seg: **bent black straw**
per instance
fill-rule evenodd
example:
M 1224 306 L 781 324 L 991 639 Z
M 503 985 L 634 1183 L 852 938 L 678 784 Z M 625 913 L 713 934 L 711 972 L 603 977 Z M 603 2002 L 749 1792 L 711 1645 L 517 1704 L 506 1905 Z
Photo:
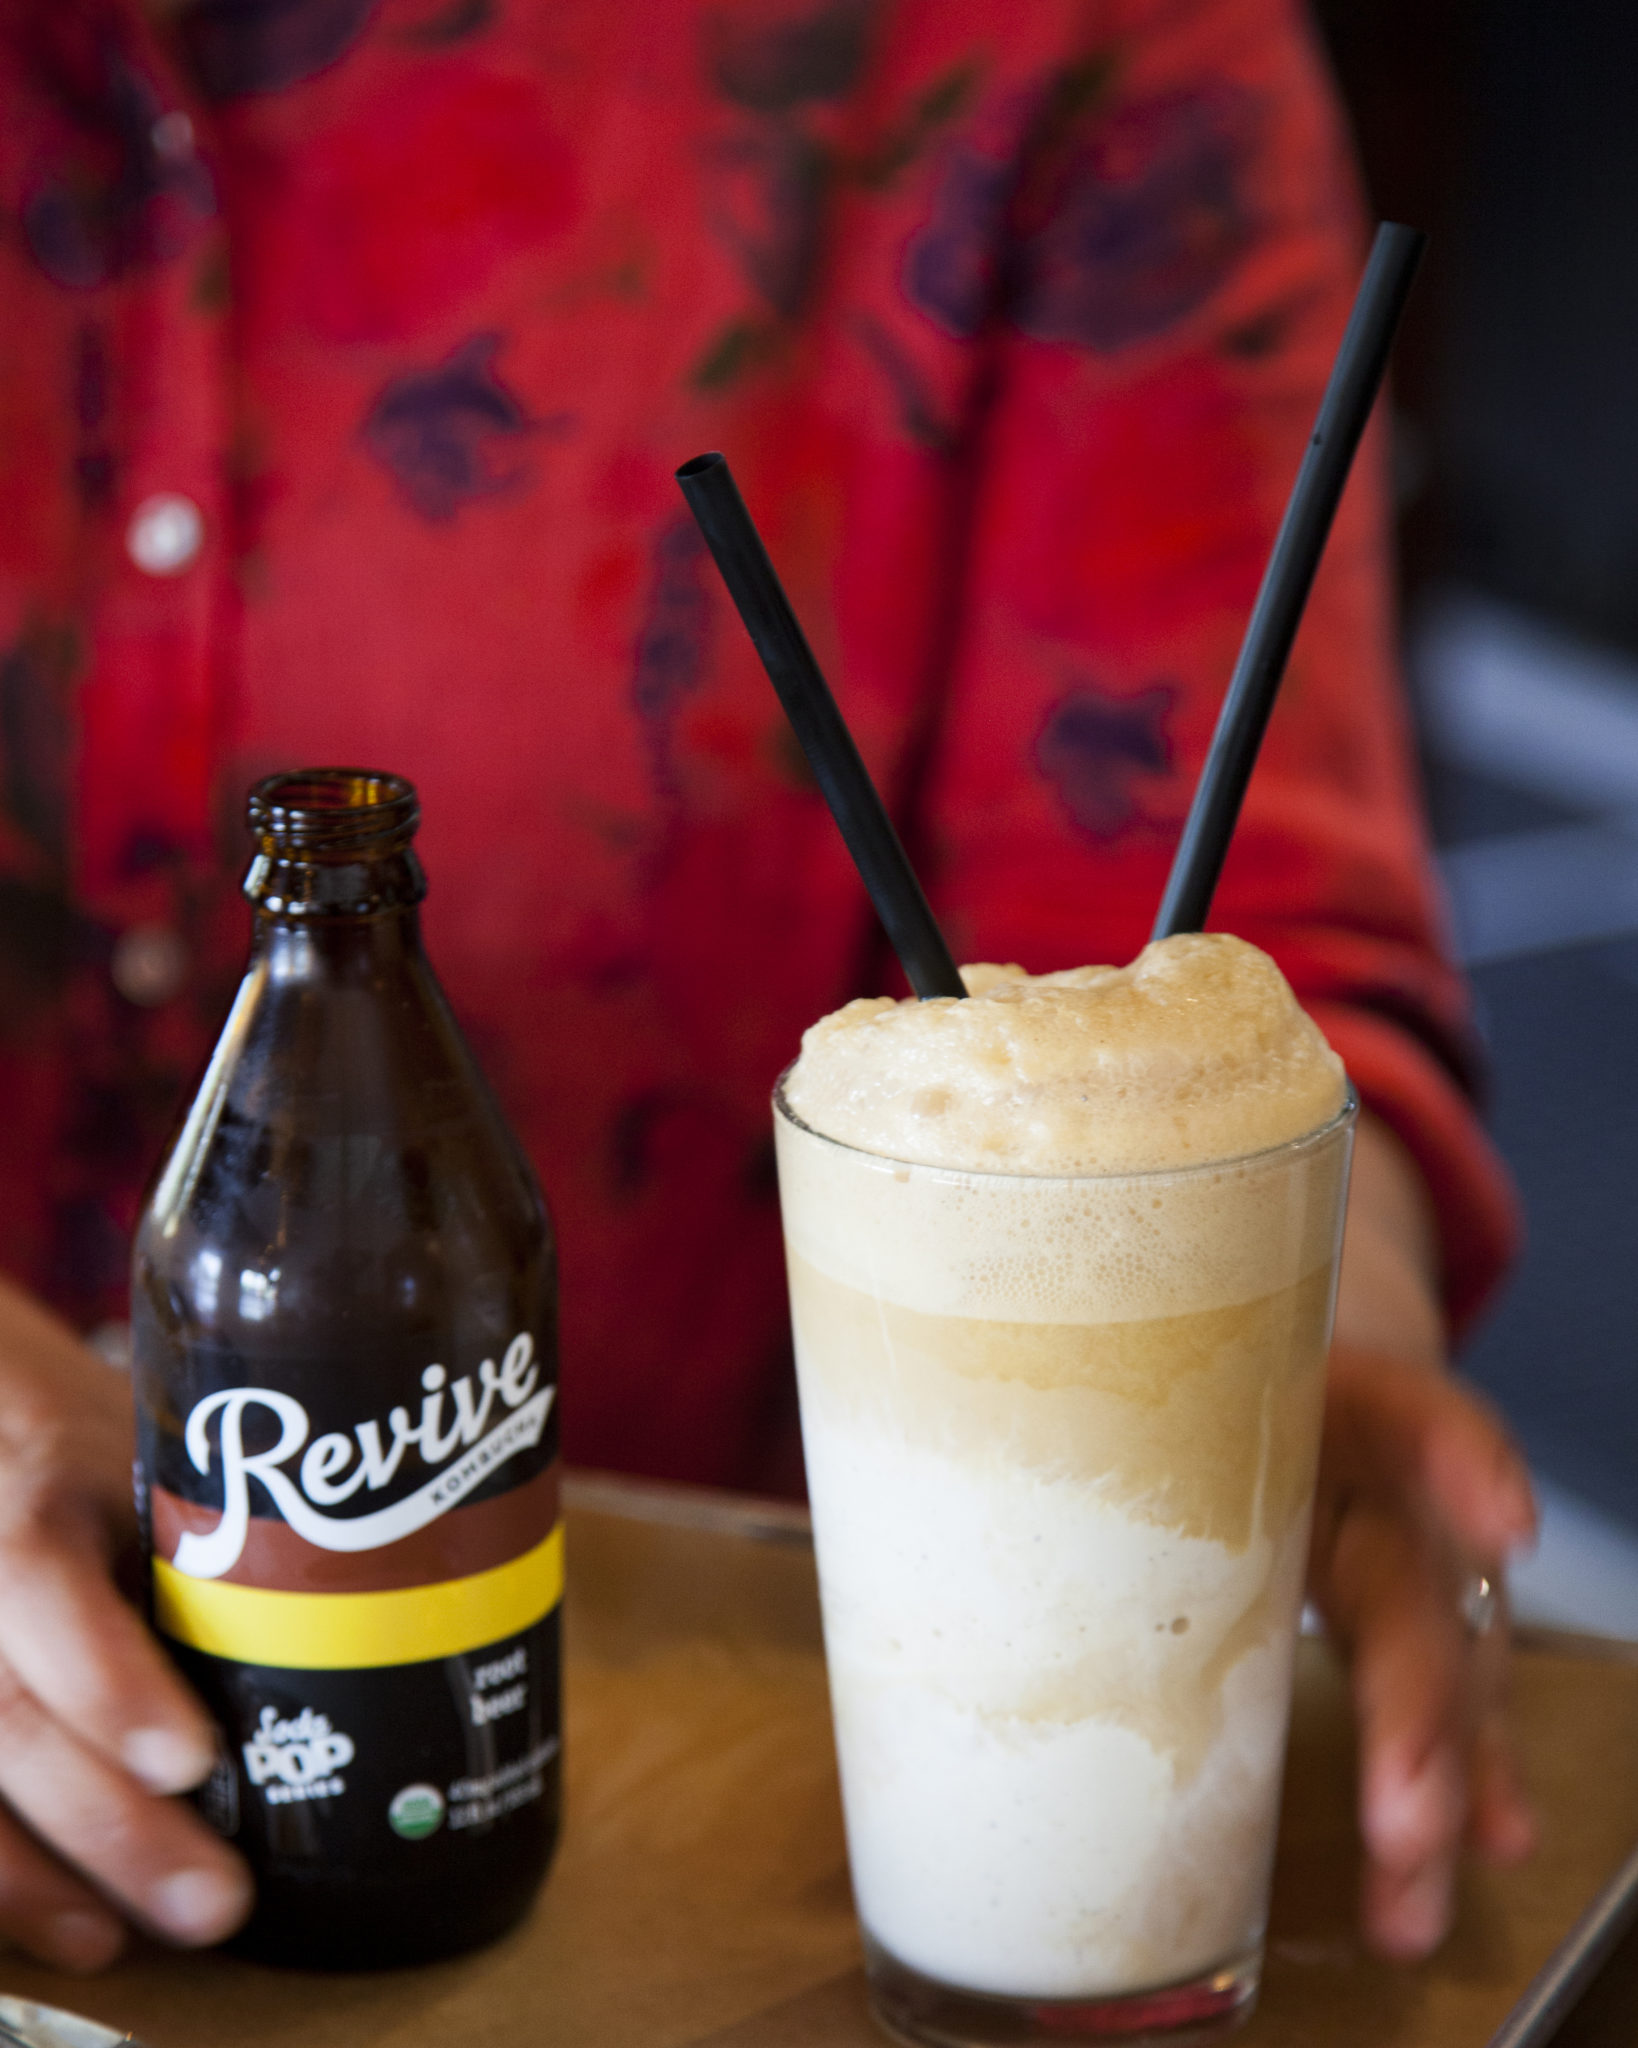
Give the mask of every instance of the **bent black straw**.
M 706 452 L 683 465 L 675 475 L 796 734 L 914 992 L 922 999 L 966 995 L 957 968 L 841 713 L 809 647 L 722 454 Z
M 1380 226 L 1308 445 L 1277 537 L 1170 874 L 1152 937 L 1202 930 L 1291 649 L 1353 459 L 1385 371 L 1393 338 L 1427 239 L 1418 229 L 1390 223 Z

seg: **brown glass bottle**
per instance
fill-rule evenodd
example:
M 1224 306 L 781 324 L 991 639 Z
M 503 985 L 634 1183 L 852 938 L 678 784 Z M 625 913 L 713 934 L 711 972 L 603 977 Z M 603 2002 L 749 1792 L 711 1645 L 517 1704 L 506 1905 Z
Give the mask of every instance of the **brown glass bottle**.
M 492 1939 L 520 1917 L 545 1871 L 557 1833 L 560 1782 L 555 1264 L 550 1226 L 531 1172 L 473 1062 L 420 946 L 415 790 L 386 774 L 326 769 L 270 778 L 251 794 L 256 853 L 244 886 L 256 913 L 250 965 L 203 1081 L 156 1178 L 136 1236 L 133 1282 L 139 1505 L 149 1546 L 154 1622 L 223 1728 L 223 1760 L 201 1796 L 206 1815 L 247 1855 L 257 1878 L 257 1910 L 237 1945 L 265 1959 L 306 1966 L 379 1967 L 455 1952 Z

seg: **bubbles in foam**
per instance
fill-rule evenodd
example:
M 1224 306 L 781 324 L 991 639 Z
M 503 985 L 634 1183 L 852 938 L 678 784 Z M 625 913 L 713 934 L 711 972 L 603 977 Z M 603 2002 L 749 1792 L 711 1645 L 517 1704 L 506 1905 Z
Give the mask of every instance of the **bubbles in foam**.
M 812 1127 L 862 1149 L 936 1166 L 1040 1175 L 1140 1171 L 1228 1159 L 1281 1143 L 1322 1125 L 1341 1108 L 1346 1085 L 1341 1064 L 1266 954 L 1226 934 L 1191 934 L 1151 944 L 1129 968 L 1087 967 L 1031 978 L 1015 967 L 966 968 L 967 1001 L 856 1001 L 810 1028 L 785 1090 L 791 1107 Z

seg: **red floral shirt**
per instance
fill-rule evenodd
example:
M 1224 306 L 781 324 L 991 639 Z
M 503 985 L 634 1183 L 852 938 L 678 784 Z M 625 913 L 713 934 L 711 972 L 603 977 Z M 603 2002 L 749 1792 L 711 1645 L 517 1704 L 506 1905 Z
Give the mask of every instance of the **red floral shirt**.
M 127 1234 L 142 1183 L 225 1007 L 247 934 L 234 886 L 246 784 L 276 767 L 345 760 L 407 772 L 422 789 L 431 954 L 549 1190 L 564 1252 L 565 1442 L 577 1460 L 721 1482 L 777 1479 L 792 1415 L 766 1097 L 808 1020 L 894 975 L 848 862 L 683 508 L 670 472 L 705 446 L 725 449 L 960 956 L 1037 968 L 1130 956 L 1142 942 L 1358 270 L 1360 221 L 1333 106 L 1294 0 L 186 0 L 0 0 L 0 1259 L 86 1324 L 121 1312 Z M 1512 1231 L 1510 1196 L 1469 1108 L 1466 1000 L 1443 951 L 1392 658 L 1376 453 L 1369 448 L 1332 542 L 1213 916 L 1273 953 L 1423 1167 L 1443 1220 L 1451 1307 L 1466 1315 L 1497 1273 Z

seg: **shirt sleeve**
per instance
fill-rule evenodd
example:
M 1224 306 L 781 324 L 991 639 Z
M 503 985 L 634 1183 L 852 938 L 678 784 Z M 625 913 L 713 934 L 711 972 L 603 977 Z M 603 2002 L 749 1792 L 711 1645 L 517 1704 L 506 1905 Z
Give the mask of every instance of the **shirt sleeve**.
M 1117 9 L 1118 33 L 1083 63 L 1073 115 L 1037 119 L 1012 169 L 985 374 L 971 427 L 966 551 L 920 816 L 935 901 L 959 958 L 1016 958 L 1033 970 L 1135 954 L 1147 936 L 1269 549 L 1317 407 L 1364 258 L 1362 214 L 1325 73 L 1299 14 L 1283 0 L 1197 0 Z M 1420 1164 L 1440 1220 L 1448 1315 L 1467 1325 L 1505 1269 L 1519 1234 L 1514 1195 L 1473 1107 L 1478 1061 L 1465 986 L 1449 957 L 1396 662 L 1381 434 L 1368 435 L 1332 536 L 1209 919 L 1267 949 L 1346 1060 L 1364 1104 L 1391 1125 Z

